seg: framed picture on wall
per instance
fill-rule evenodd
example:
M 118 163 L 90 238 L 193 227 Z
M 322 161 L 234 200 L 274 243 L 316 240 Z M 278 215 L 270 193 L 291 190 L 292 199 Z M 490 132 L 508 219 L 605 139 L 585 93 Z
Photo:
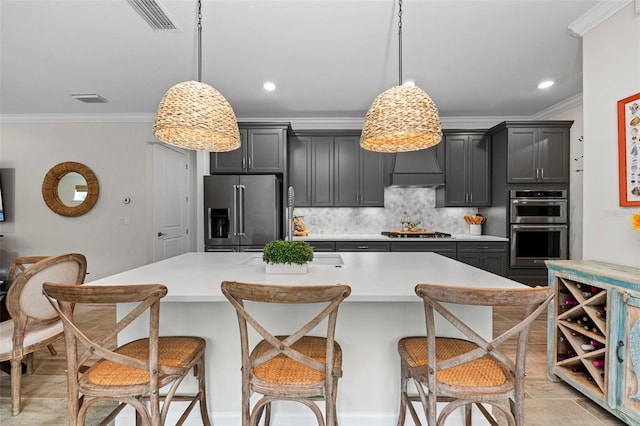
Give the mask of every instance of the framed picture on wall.
M 619 192 L 620 206 L 640 206 L 640 93 L 628 97 L 617 101 L 618 121 L 619 167 Z

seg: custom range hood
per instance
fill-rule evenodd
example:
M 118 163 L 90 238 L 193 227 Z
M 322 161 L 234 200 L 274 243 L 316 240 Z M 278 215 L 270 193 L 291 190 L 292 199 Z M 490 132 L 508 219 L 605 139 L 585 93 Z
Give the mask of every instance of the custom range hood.
M 416 151 L 406 152 L 402 152 L 395 154 L 395 160 L 390 177 L 390 186 L 403 187 L 435 187 L 444 185 L 444 144 L 440 143 L 434 147 Z

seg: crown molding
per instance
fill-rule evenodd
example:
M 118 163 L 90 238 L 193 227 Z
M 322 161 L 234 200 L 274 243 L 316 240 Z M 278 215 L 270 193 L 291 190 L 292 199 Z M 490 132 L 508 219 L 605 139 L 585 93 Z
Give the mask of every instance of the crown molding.
M 583 104 L 583 97 L 582 93 L 580 93 L 559 103 L 552 106 L 533 115 L 528 118 L 530 120 L 543 120 L 548 119 L 554 117 L 563 112 Z
M 0 115 L 0 123 L 4 124 L 13 123 L 105 123 L 153 123 L 155 115 L 143 113 L 137 114 L 131 114 L 114 113 L 110 114 L 10 114 Z
M 12 114 L 0 115 L 0 124 L 10 124 L 59 123 L 145 123 L 151 126 L 154 120 L 154 114 L 28 114 L 22 115 Z M 539 120 L 549 118 L 581 104 L 582 104 L 582 93 L 568 99 L 535 114 L 530 116 L 477 116 L 441 117 L 442 127 L 446 129 L 488 129 L 504 121 L 516 121 Z M 258 117 L 238 117 L 238 121 L 242 123 L 284 121 L 290 123 L 293 130 L 331 130 L 335 129 L 356 130 L 362 129 L 364 122 L 364 117 L 292 117 L 288 118 Z
M 568 28 L 570 34 L 576 37 L 581 38 L 592 29 L 612 16 L 632 2 L 633 0 L 603 0 L 569 25 Z M 640 6 L 640 0 L 635 0 L 636 13 L 638 13 Z

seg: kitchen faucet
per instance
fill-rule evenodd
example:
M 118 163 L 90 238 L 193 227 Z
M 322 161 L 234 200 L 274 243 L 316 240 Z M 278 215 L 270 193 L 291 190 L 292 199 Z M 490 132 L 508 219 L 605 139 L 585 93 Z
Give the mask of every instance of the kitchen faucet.
M 293 238 L 294 224 L 293 220 L 294 220 L 293 214 L 294 208 L 294 188 L 291 186 L 289 186 L 288 191 L 287 217 L 287 240 L 292 242 Z

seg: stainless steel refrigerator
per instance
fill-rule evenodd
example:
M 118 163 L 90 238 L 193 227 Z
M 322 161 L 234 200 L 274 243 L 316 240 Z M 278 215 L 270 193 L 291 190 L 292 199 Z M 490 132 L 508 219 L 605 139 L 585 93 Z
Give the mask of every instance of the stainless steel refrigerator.
M 205 251 L 260 251 L 267 242 L 282 238 L 282 182 L 280 177 L 275 175 L 212 175 L 204 177 L 204 206 L 205 234 L 204 239 Z

